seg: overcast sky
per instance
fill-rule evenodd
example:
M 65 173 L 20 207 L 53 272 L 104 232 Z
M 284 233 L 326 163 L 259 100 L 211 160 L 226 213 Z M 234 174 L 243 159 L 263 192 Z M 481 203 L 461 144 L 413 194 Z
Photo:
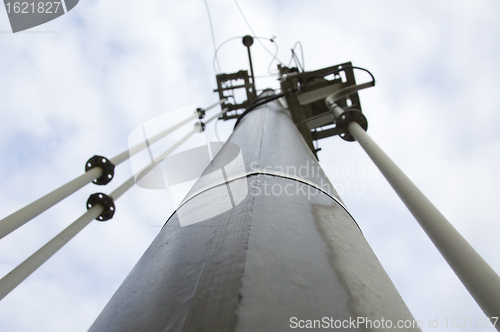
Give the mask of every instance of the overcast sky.
M 278 58 L 287 65 L 294 42 L 302 41 L 306 71 L 350 61 L 373 72 L 378 85 L 359 94 L 369 125 L 368 133 L 374 138 L 496 271 L 500 273 L 500 222 L 500 172 L 500 5 L 496 0 L 458 1 L 290 1 L 238 0 L 256 35 L 274 39 L 279 48 Z M 142 123 L 171 110 L 193 104 L 200 108 L 217 101 L 212 42 L 205 1 L 105 1 L 83 0 L 69 14 L 23 33 L 12 34 L 5 10 L 0 12 L 0 219 L 83 173 L 85 161 L 96 153 L 110 158 L 127 149 L 128 135 Z M 133 188 L 117 201 L 116 217 L 105 223 L 94 221 L 0 303 L 0 331 L 86 331 L 174 210 L 165 192 Z M 319 141 L 321 163 L 416 319 L 424 321 L 440 318 L 440 328 L 423 331 L 447 331 L 444 319 L 485 317 L 396 195 L 355 142 L 350 143 L 334 137 Z M 105 188 L 89 185 L 0 241 L 0 277 L 6 274 L 83 213 L 88 196 L 97 191 L 109 193 L 132 174 L 129 161 L 117 167 L 115 179 Z M 233 0 L 208 0 L 217 45 L 232 37 L 251 34 Z M 222 71 L 231 72 L 247 68 L 246 50 L 237 38 L 221 47 L 219 54 Z M 256 75 L 266 75 L 272 57 L 256 42 L 252 48 Z M 219 136 L 225 140 L 230 134 L 233 123 L 218 123 Z M 257 80 L 257 88 L 278 87 L 275 78 Z M 208 138 L 215 138 L 212 124 L 207 129 Z M 276 48 L 270 41 L 261 40 L 271 51 Z M 480 331 L 467 325 L 464 331 Z

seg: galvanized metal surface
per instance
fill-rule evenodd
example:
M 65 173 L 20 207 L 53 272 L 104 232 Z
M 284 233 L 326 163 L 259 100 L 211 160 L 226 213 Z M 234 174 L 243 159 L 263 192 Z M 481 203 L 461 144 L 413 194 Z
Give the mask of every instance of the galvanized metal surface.
M 413 318 L 352 218 L 335 200 L 314 188 L 293 179 L 262 175 L 256 175 L 243 179 L 248 187 L 248 195 L 241 203 L 224 212 L 225 203 L 218 198 L 225 184 L 203 192 L 186 203 L 172 216 L 89 330 L 91 331 L 291 331 L 291 319 L 313 320 L 325 317 L 337 320 L 347 320 L 361 317 L 373 320 L 412 320 Z M 287 112 L 276 101 L 247 114 L 229 140 L 240 146 L 247 172 L 253 169 L 296 171 L 297 175 L 319 185 L 340 200 Z M 180 227 L 178 215 L 194 213 L 219 214 L 209 219 L 184 227 Z M 224 146 L 215 159 L 223 159 L 228 150 Z M 372 330 L 359 327 L 351 330 Z M 192 192 L 200 191 L 196 184 Z

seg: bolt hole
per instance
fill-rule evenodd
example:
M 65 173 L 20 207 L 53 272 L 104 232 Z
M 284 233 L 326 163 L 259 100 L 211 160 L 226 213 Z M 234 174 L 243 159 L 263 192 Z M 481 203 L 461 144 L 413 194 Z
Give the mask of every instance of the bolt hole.
M 104 157 L 102 160 L 103 163 L 106 163 L 106 159 Z
M 108 174 L 108 178 L 111 179 L 112 177 L 112 175 L 110 174 Z
M 114 208 L 112 207 L 109 208 L 111 209 L 109 210 L 114 211 Z
M 102 196 L 104 195 L 100 194 L 97 196 L 102 199 L 104 197 Z
M 91 163 L 87 163 L 87 165 L 89 168 L 93 165 Z
M 101 216 L 98 217 L 99 220 L 103 220 L 103 217 Z
M 92 206 L 93 205 L 89 203 L 87 206 L 89 207 L 87 208 L 91 208 Z

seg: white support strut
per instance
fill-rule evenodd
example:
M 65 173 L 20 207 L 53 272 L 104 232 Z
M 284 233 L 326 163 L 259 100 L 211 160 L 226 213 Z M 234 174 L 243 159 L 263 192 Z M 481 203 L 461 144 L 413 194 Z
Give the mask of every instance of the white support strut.
M 371 138 L 357 122 L 352 121 L 346 126 L 349 132 L 361 146 L 372 160 L 426 233 L 474 299 L 488 317 L 500 317 L 500 277 L 441 213 L 403 172 Z M 336 118 L 340 118 L 344 110 L 335 104 L 326 102 Z M 500 325 L 495 328 L 500 331 Z

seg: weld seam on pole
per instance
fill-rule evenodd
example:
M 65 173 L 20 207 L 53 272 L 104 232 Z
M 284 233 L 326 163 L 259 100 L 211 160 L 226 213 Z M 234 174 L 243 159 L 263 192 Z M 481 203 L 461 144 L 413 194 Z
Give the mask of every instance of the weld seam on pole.
M 199 195 L 214 188 L 225 184 L 231 182 L 241 179 L 246 178 L 257 175 L 266 175 L 292 180 L 304 184 L 316 189 L 329 197 L 335 201 L 353 220 L 361 232 L 361 229 L 352 215 L 342 202 L 337 198 L 313 182 L 306 179 L 285 173 L 262 170 L 257 170 L 255 171 L 249 172 L 232 177 L 230 177 L 225 181 L 220 181 L 211 185 L 211 186 L 198 191 L 182 201 L 176 209 L 176 211 L 189 201 Z
M 373 161 L 418 222 L 461 281 L 478 304 L 488 317 L 500 317 L 500 277 L 452 225 L 401 170 L 369 136 L 357 122 L 352 122 L 347 125 L 349 131 Z

